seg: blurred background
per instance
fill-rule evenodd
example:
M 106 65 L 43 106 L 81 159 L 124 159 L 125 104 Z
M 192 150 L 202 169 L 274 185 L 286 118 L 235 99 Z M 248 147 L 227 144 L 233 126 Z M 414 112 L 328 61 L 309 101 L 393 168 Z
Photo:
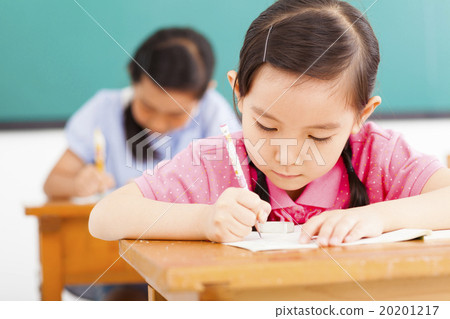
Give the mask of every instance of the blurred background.
M 129 85 L 126 64 L 140 42 L 159 28 L 171 26 L 187 26 L 197 29 L 211 41 L 216 57 L 216 69 L 214 75 L 219 92 L 232 104 L 232 93 L 226 78 L 226 71 L 237 68 L 239 52 L 246 31 L 252 20 L 273 2 L 268 0 L 236 0 L 218 1 L 196 0 L 131 0 L 127 1 L 109 0 L 48 0 L 44 1 L 2 0 L 0 4 L 0 98 L 0 208 L 1 212 L 0 233 L 3 248 L 2 261 L 0 265 L 0 300 L 38 300 L 40 276 L 37 220 L 24 215 L 24 205 L 46 202 L 42 186 L 48 173 L 67 146 L 61 129 L 69 116 L 97 91 L 103 88 L 120 88 Z M 380 42 L 382 60 L 375 94 L 384 98 L 374 117 L 382 126 L 400 131 L 415 148 L 423 152 L 436 155 L 444 162 L 450 151 L 450 76 L 450 1 L 400 0 L 362 0 L 348 1 L 366 13 Z

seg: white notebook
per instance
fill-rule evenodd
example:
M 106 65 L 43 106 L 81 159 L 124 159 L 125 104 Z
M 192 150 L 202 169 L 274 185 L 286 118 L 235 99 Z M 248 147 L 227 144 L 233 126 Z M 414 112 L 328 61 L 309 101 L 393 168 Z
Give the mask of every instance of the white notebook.
M 450 230 L 441 230 L 437 231 L 433 231 L 431 235 L 426 236 L 423 238 L 427 241 L 432 240 L 449 239 L 450 239 Z
M 242 248 L 256 252 L 257 251 L 277 250 L 318 248 L 319 246 L 313 242 L 306 244 L 302 244 L 298 243 L 301 230 L 300 226 L 295 226 L 293 233 L 262 233 L 262 238 L 260 238 L 257 232 L 253 232 L 242 241 L 229 243 L 225 243 L 223 244 Z M 422 229 L 403 229 L 385 233 L 377 237 L 370 238 L 366 238 L 350 243 L 340 244 L 343 246 L 394 242 L 410 240 L 433 234 L 432 230 Z

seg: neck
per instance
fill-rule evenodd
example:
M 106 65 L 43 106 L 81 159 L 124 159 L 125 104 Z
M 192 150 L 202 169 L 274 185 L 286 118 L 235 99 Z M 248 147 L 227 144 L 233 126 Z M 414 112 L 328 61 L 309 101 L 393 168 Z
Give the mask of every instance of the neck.
M 302 193 L 305 188 L 304 186 L 303 188 L 296 190 L 286 190 L 286 192 L 293 201 L 295 202 Z

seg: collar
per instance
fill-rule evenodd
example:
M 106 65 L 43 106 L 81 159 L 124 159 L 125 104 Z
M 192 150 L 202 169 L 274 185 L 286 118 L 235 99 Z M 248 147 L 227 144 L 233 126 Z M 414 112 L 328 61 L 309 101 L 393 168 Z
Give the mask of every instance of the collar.
M 294 202 L 285 191 L 276 186 L 266 177 L 268 187 L 271 198 L 271 203 L 272 209 L 278 209 L 300 205 L 311 206 L 328 209 L 334 206 L 340 188 L 342 177 L 347 176 L 344 163 L 342 158 L 339 159 L 335 166 L 328 172 L 324 175 L 314 180 L 307 185 L 298 199 Z
M 120 98 L 121 104 L 124 110 L 130 104 L 133 98 L 134 94 L 134 88 L 131 86 L 129 86 L 122 89 L 121 88 L 120 94 Z

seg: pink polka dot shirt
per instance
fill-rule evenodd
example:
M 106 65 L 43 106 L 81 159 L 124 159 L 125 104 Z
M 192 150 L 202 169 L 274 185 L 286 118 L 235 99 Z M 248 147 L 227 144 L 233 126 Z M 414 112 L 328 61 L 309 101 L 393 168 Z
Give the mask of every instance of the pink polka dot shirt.
M 370 203 L 391 200 L 419 195 L 427 181 L 436 171 L 444 166 L 437 158 L 420 153 L 412 149 L 400 134 L 390 130 L 385 130 L 368 121 L 358 134 L 351 135 L 350 142 L 353 153 L 352 162 L 356 173 L 366 187 Z M 135 180 L 144 197 L 167 202 L 213 204 L 227 187 L 240 187 L 229 159 L 224 137 L 212 137 L 195 141 L 169 161 L 162 162 L 152 171 L 148 171 Z M 308 184 L 297 200 L 293 201 L 284 190 L 277 187 L 266 178 L 271 200 L 272 211 L 268 220 L 293 220 L 300 224 L 306 222 L 309 218 L 327 210 L 348 208 L 350 197 L 347 172 L 341 157 L 334 167 L 326 174 Z M 241 131 L 231 134 L 248 184 L 253 190 L 257 179 L 255 169 L 249 165 Z

